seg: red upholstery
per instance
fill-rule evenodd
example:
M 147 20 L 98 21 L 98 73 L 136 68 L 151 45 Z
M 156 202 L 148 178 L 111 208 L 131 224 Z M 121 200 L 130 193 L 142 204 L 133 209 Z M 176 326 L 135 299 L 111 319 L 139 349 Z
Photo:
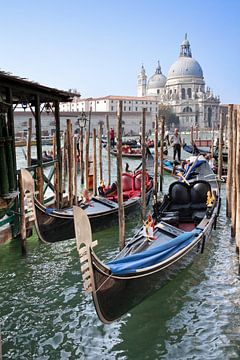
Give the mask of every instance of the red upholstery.
M 133 186 L 133 179 L 132 175 L 128 174 L 129 173 L 126 173 L 122 174 L 122 180 L 123 192 L 132 190 Z

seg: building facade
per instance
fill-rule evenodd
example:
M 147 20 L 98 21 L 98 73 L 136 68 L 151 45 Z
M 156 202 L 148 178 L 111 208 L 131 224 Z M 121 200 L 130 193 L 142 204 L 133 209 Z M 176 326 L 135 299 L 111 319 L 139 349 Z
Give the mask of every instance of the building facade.
M 123 100 L 123 117 L 125 122 L 126 132 L 131 128 L 133 132 L 138 132 L 140 119 L 141 119 L 142 108 L 147 108 L 147 126 L 148 130 L 153 128 L 155 119 L 159 109 L 161 114 L 161 107 L 166 108 L 174 114 L 181 129 L 188 129 L 192 126 L 199 126 L 199 128 L 209 128 L 216 127 L 219 119 L 220 99 L 206 86 L 202 69 L 199 63 L 193 58 L 189 41 L 185 34 L 185 39 L 181 44 L 179 57 L 170 67 L 166 77 L 162 72 L 159 61 L 156 70 L 154 74 L 148 78 L 143 64 L 137 78 L 137 96 L 112 96 L 112 95 L 96 98 L 75 99 L 72 103 L 66 104 L 62 104 L 59 109 L 63 112 L 87 112 L 92 111 L 92 116 L 98 114 L 99 121 L 104 121 L 106 116 L 115 116 L 119 100 Z M 174 124 L 168 124 L 169 127 L 174 126 Z

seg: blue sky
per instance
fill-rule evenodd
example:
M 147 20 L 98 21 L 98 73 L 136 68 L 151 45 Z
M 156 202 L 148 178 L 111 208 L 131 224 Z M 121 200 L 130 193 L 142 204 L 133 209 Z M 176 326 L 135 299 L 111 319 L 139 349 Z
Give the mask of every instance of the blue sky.
M 239 20 L 240 8 L 240 0 L 181 0 L 123 0 L 119 1 L 109 0 L 73 0 L 69 1 L 55 0 L 44 0 L 38 1 L 21 0 L 5 1 L 1 0 L 1 57 L 0 68 L 31 80 L 61 89 L 77 88 L 83 97 L 111 95 L 136 95 L 136 83 L 137 75 L 143 62 L 148 76 L 154 74 L 158 59 L 161 64 L 163 73 L 166 75 L 172 63 L 177 59 L 181 42 L 187 31 L 193 56 L 202 66 L 206 83 L 221 99 L 223 103 L 239 103 L 240 97 L 240 24 Z

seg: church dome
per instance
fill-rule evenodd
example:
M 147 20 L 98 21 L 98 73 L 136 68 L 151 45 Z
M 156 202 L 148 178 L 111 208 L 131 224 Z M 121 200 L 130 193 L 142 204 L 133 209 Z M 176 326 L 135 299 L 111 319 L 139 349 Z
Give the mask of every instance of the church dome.
M 194 77 L 203 78 L 203 72 L 201 67 L 198 62 L 194 59 L 190 57 L 179 57 L 175 63 L 171 66 L 167 76 L 168 79 L 172 78 L 189 76 L 187 77 Z
M 187 35 L 185 35 L 185 38 L 181 45 L 181 49 L 179 58 L 175 61 L 175 63 L 171 66 L 167 76 L 167 80 L 171 79 L 183 77 L 190 77 L 199 78 L 203 79 L 203 72 L 201 67 L 198 62 L 194 59 L 193 60 L 191 51 L 190 47 L 190 44 L 187 38 Z
M 163 88 L 165 86 L 167 78 L 162 74 L 161 69 L 159 62 L 158 63 L 158 68 L 157 66 L 155 74 L 150 77 L 148 81 L 148 89 L 154 89 Z

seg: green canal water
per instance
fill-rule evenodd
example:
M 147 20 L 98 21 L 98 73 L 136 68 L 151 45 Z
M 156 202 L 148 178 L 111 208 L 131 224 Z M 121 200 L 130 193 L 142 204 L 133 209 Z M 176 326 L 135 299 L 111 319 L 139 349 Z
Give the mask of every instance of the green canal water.
M 237 274 L 237 260 L 234 241 L 230 236 L 230 224 L 225 215 L 225 185 L 222 189 L 223 200 L 217 230 L 213 231 L 211 239 L 203 254 L 198 257 L 194 263 L 184 270 L 172 281 L 119 320 L 110 325 L 104 325 L 98 320 L 90 295 L 83 293 L 79 260 L 74 240 L 48 245 L 39 242 L 36 235 L 27 240 L 27 255 L 22 257 L 18 241 L 13 241 L 0 247 L 0 323 L 3 346 L 3 360 L 13 359 L 20 360 L 76 360 L 93 359 L 106 360 L 117 359 L 121 360 L 196 359 L 202 360 L 217 359 L 240 359 L 240 281 Z M 97 253 L 102 260 L 108 260 L 118 252 L 118 227 L 114 226 L 93 235 L 98 240 Z M 131 236 L 140 223 L 138 216 L 134 214 L 128 219 L 126 229 L 127 237 Z M 164 181 L 165 192 L 172 178 L 166 177 Z M 25 166 L 24 161 L 20 159 L 21 166 Z M 134 162 L 130 163 L 130 167 L 134 169 Z
M 82 292 L 82 283 L 79 267 L 79 262 L 74 240 L 48 245 L 40 243 L 35 236 L 28 240 L 28 252 L 24 258 L 21 254 L 19 244 L 13 241 L 0 247 L 0 310 L 1 332 L 3 344 L 3 359 L 39 359 L 43 360 L 88 359 L 129 359 L 133 360 L 148 359 L 240 359 L 240 285 L 237 273 L 237 262 L 234 243 L 229 234 L 229 223 L 225 216 L 225 205 L 223 201 L 217 230 L 213 232 L 210 242 L 204 253 L 190 266 L 183 271 L 171 282 L 119 320 L 110 325 L 104 325 L 98 319 L 90 296 Z M 95 234 L 94 238 L 99 240 L 98 255 L 105 260 L 111 258 L 118 250 L 117 238 L 118 228 L 115 226 Z M 127 234 L 129 237 L 139 223 L 135 216 L 127 222 Z M 221 195 L 225 197 L 225 188 Z

